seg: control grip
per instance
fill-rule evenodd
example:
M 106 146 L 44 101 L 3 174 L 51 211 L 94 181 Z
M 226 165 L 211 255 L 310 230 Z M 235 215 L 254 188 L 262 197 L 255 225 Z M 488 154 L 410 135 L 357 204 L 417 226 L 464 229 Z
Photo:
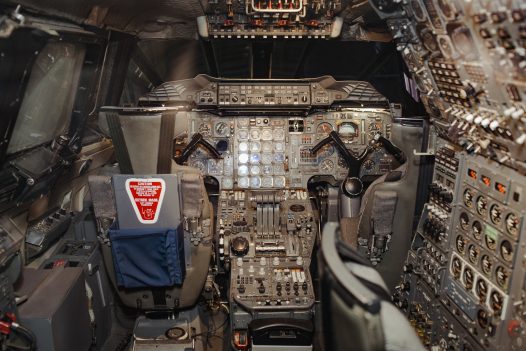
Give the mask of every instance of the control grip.
M 182 151 L 180 156 L 174 158 L 175 162 L 180 165 L 187 161 L 190 156 L 195 150 L 199 146 L 197 145 L 201 145 L 210 153 L 211 153 L 214 158 L 221 158 L 220 154 L 215 147 L 206 141 L 200 133 L 195 133 L 186 147 Z

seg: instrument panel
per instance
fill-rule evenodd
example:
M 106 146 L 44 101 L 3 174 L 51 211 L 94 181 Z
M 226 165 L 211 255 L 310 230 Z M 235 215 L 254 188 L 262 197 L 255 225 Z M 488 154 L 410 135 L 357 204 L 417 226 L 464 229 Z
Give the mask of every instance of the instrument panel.
M 203 174 L 214 177 L 220 182 L 222 189 L 259 189 L 306 188 L 308 180 L 314 176 L 331 176 L 336 180 L 343 180 L 347 174 L 347 164 L 339 156 L 334 146 L 328 144 L 315 154 L 311 154 L 311 148 L 333 131 L 337 131 L 349 150 L 359 154 L 368 145 L 372 145 L 375 134 L 379 133 L 389 139 L 391 131 L 391 113 L 385 109 L 361 108 L 350 108 L 341 111 L 316 113 L 306 117 L 281 117 L 277 116 L 261 117 L 221 117 L 202 112 L 180 112 L 177 116 L 178 120 L 185 119 L 186 130 L 176 131 L 176 135 L 185 135 L 176 140 L 175 154 L 179 153 L 187 144 L 193 134 L 199 133 L 221 153 L 221 159 L 216 159 L 209 155 L 206 149 L 198 148 L 188 160 L 188 164 L 199 169 Z M 361 177 L 378 176 L 386 173 L 398 166 L 396 160 L 379 146 L 368 157 L 360 173 Z

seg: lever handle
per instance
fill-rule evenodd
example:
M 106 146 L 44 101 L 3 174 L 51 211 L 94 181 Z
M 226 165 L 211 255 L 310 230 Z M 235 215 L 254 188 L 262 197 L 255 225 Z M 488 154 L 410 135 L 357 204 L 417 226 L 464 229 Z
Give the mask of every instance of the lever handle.
M 343 159 L 345 160 L 348 166 L 348 177 L 359 177 L 360 168 L 366 157 L 371 150 L 368 146 L 360 155 L 357 156 L 347 149 L 344 142 L 339 136 L 337 132 L 333 131 L 326 138 L 322 140 L 315 146 L 311 150 L 311 154 L 314 154 L 322 148 L 325 145 L 329 143 L 333 143 Z
M 211 153 L 214 158 L 221 158 L 221 156 L 217 149 L 205 140 L 204 139 L 201 133 L 195 133 L 188 144 L 183 150 L 180 156 L 174 158 L 175 162 L 180 165 L 184 164 L 195 150 L 196 150 L 199 145 L 202 145 L 207 151 Z

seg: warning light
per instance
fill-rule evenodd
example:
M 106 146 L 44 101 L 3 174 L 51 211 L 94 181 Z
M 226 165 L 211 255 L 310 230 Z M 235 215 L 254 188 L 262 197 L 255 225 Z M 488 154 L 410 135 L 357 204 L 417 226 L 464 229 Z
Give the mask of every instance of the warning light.
M 468 169 L 468 176 L 475 180 L 477 179 L 477 173 L 476 171 L 472 169 Z
M 498 182 L 496 182 L 495 185 L 495 189 L 502 194 L 506 194 L 507 190 L 506 186 Z
M 487 186 L 490 186 L 491 182 L 491 179 L 489 177 L 482 175 L 481 178 L 482 182 Z

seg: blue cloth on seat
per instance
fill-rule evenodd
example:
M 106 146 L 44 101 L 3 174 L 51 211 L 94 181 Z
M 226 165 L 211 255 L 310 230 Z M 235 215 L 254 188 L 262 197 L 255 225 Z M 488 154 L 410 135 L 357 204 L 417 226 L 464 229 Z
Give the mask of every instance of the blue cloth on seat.
M 166 287 L 183 284 L 185 275 L 184 236 L 183 231 L 180 227 L 176 229 L 167 228 L 110 229 L 109 234 L 117 282 L 118 286 L 126 288 Z

